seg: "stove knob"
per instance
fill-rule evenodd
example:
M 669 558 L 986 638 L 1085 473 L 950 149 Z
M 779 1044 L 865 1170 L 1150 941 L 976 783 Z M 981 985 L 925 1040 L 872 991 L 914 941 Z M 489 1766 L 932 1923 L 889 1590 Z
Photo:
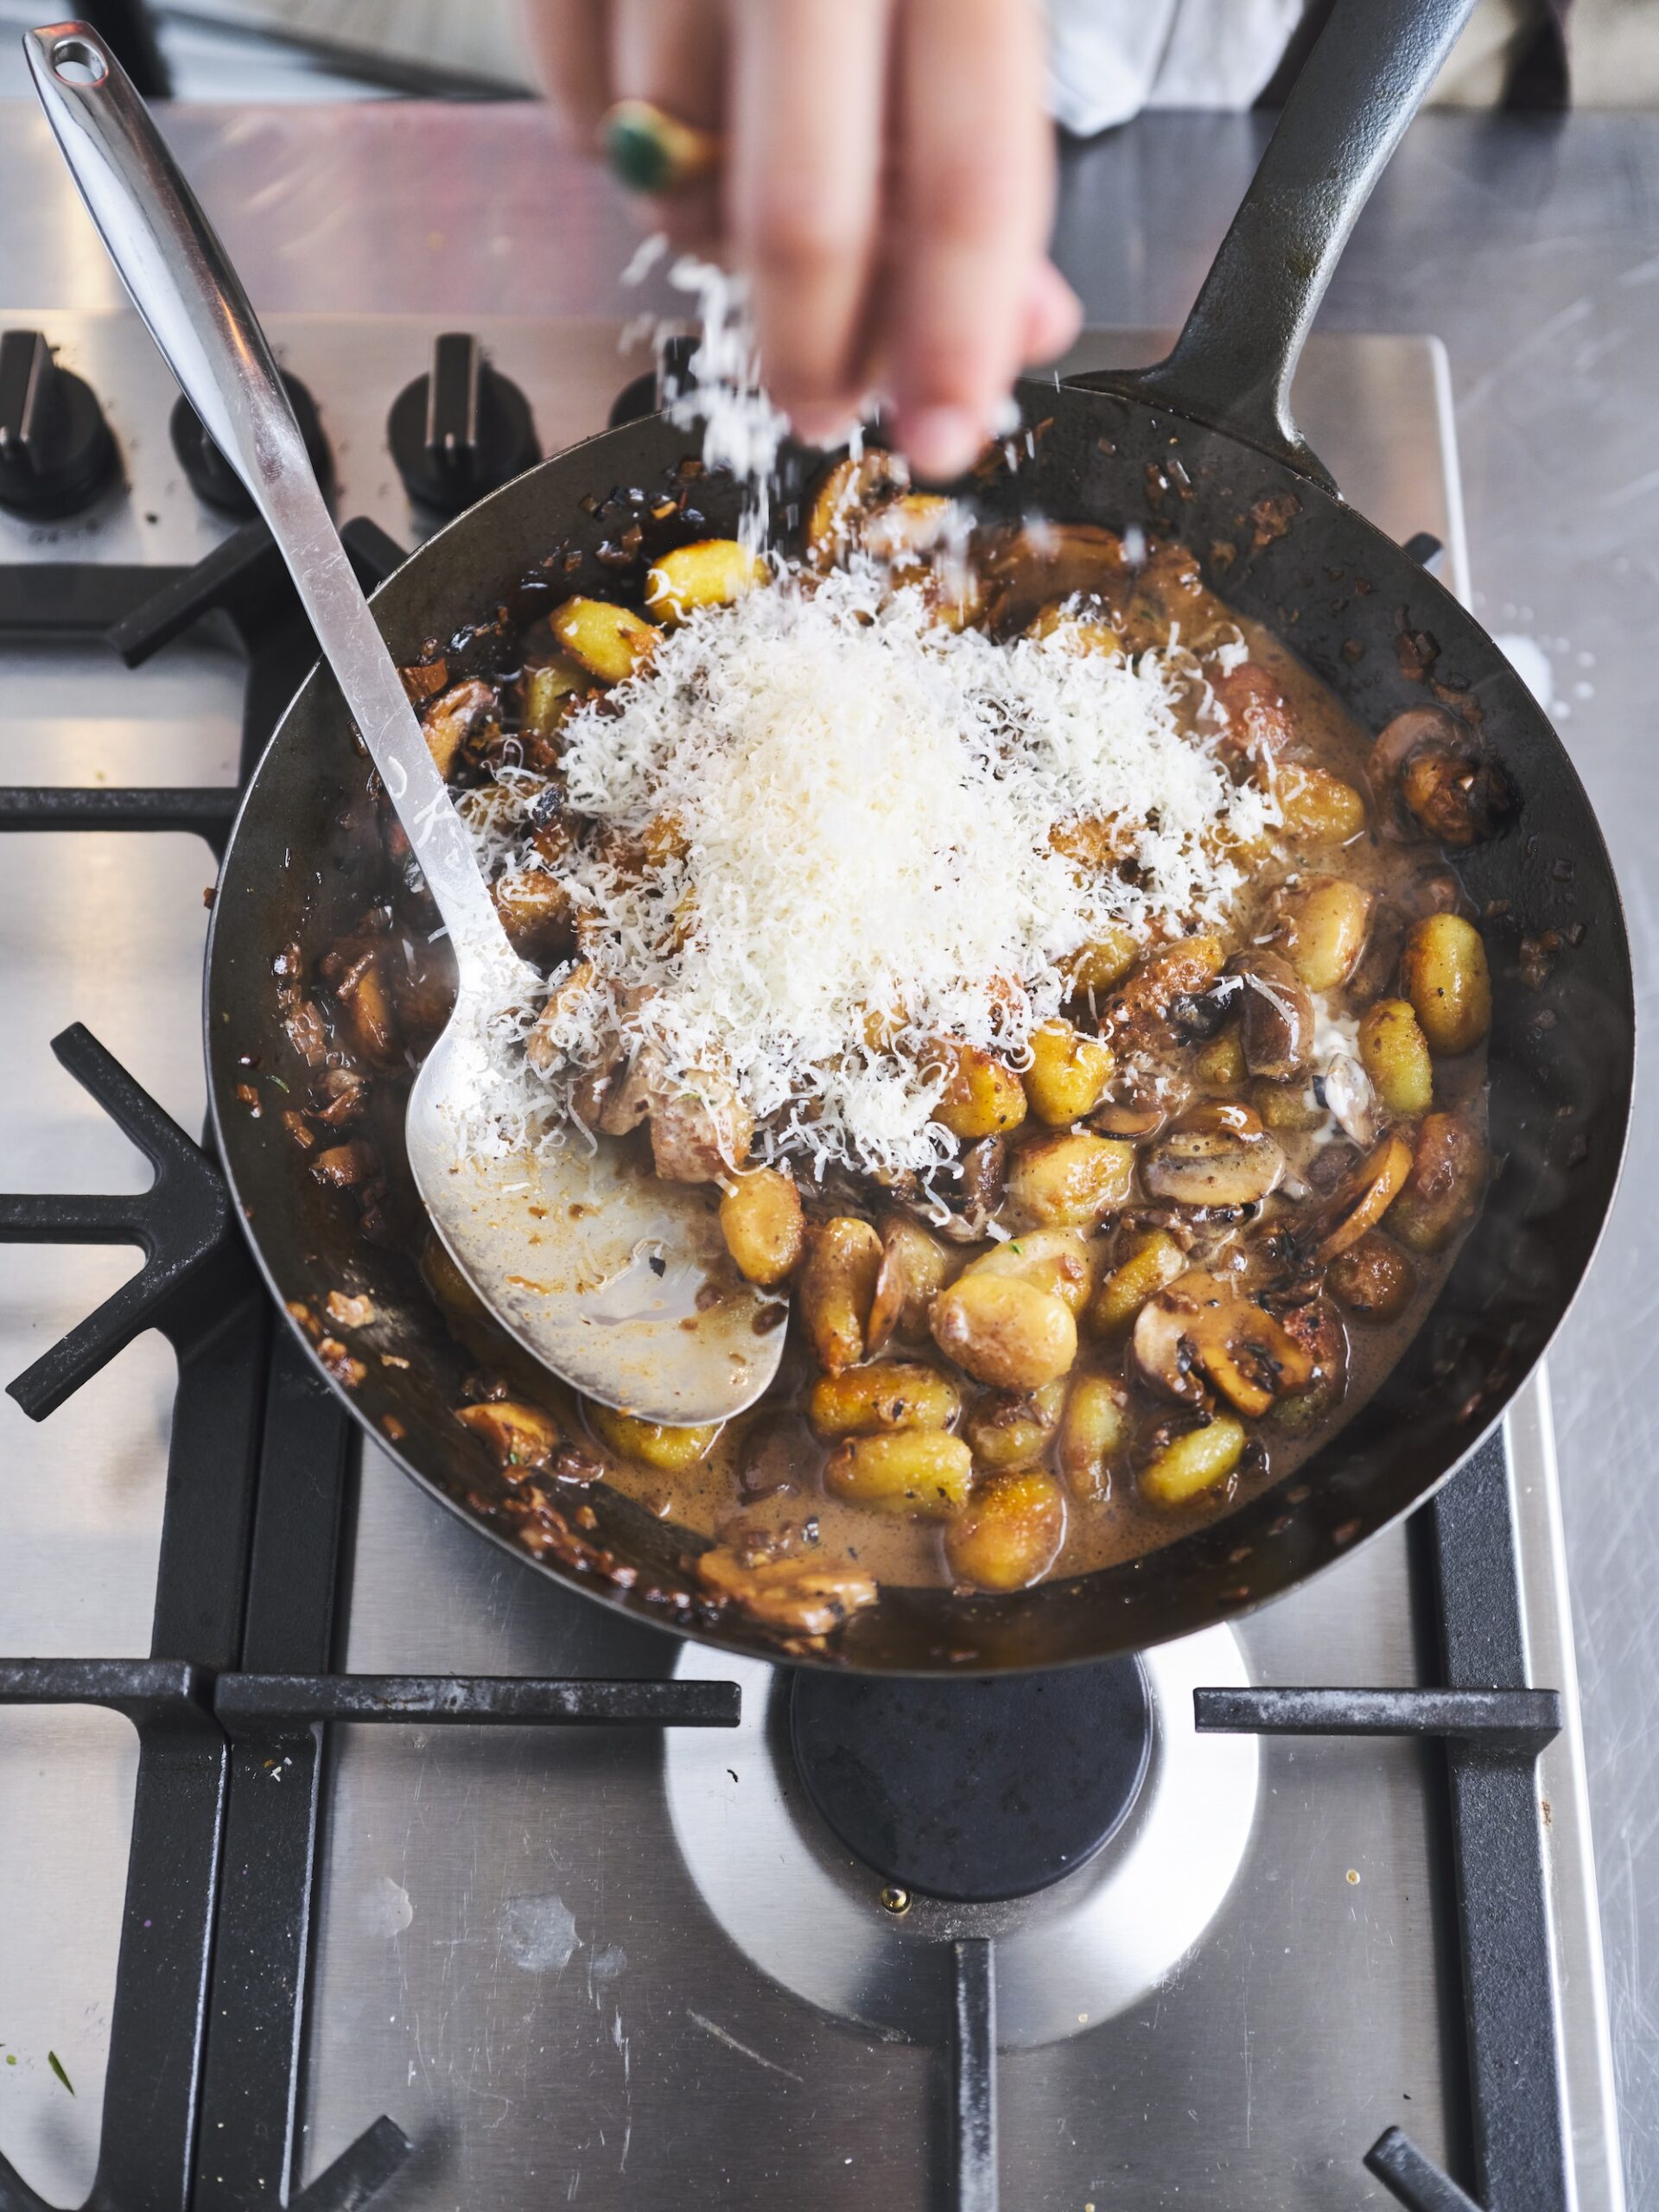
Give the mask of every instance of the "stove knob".
M 0 336 L 0 507 L 35 520 L 61 517 L 87 506 L 116 474 L 118 453 L 94 392 L 82 378 L 58 366 L 41 332 L 14 329 Z
M 636 377 L 623 387 L 611 408 L 607 426 L 614 429 L 659 410 L 683 395 L 690 385 L 690 363 L 700 342 L 696 337 L 681 335 L 668 338 L 660 348 L 658 368 Z
M 488 363 L 477 340 L 467 333 L 448 333 L 436 339 L 430 370 L 400 392 L 391 410 L 387 433 L 392 456 L 411 499 L 441 514 L 456 514 L 541 458 L 529 405 L 520 389 Z
M 221 514 L 242 520 L 257 512 L 251 497 L 205 429 L 193 406 L 181 395 L 172 410 L 168 433 L 176 456 L 191 486 L 203 503 Z M 283 371 L 282 380 L 294 410 L 314 471 L 326 494 L 332 486 L 332 459 L 315 402 L 300 378 Z

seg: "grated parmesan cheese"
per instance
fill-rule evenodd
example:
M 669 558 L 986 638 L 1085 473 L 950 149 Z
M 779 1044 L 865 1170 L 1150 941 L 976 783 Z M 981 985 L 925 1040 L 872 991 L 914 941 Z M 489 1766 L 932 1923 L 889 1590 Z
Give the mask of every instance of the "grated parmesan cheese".
M 1177 703 L 1202 677 L 1179 646 L 1137 658 L 1078 653 L 1061 634 L 1006 644 L 936 624 L 919 589 L 899 589 L 873 563 L 808 577 L 779 563 L 775 583 L 668 632 L 640 672 L 564 726 L 562 772 L 570 810 L 599 824 L 552 866 L 575 904 L 592 987 L 563 995 L 550 1040 L 563 1057 L 537 1084 L 555 1139 L 580 1073 L 602 1063 L 615 1038 L 655 1049 L 669 1082 L 693 1088 L 716 1071 L 761 1125 L 760 1150 L 881 1173 L 930 1173 L 955 1154 L 955 1141 L 931 1118 L 947 1081 L 950 1039 L 1023 1062 L 1033 1030 L 1060 1009 L 1073 956 L 1112 925 L 1147 940 L 1222 921 L 1243 879 L 1229 851 L 1267 835 L 1279 817 L 1269 794 L 1233 782 L 1211 739 L 1183 727 Z M 527 838 L 539 780 L 507 772 L 490 804 L 468 810 L 487 866 L 512 870 L 543 865 Z M 1068 823 L 1103 826 L 1110 862 L 1080 867 L 1051 836 Z
M 684 387 L 664 410 L 670 421 L 683 429 L 700 428 L 702 456 L 707 468 L 727 470 L 742 491 L 740 538 L 751 551 L 764 549 L 769 535 L 772 494 L 783 445 L 792 434 L 789 418 L 773 404 L 763 384 L 747 276 L 688 253 L 671 261 L 665 274 L 670 289 L 687 295 L 694 304 L 698 340 L 688 363 Z M 658 232 L 645 239 L 622 274 L 624 286 L 637 284 L 653 270 L 669 251 L 666 237 Z M 659 351 L 677 331 L 675 322 L 647 315 L 626 326 L 621 338 L 625 348 L 650 335 Z M 856 420 L 830 442 L 860 444 L 862 424 Z
M 728 469 L 745 491 L 739 536 L 752 551 L 764 547 L 769 536 L 771 494 L 783 445 L 791 432 L 788 418 L 773 404 L 762 385 L 747 277 L 690 255 L 679 257 L 670 270 L 670 283 L 695 297 L 698 309 L 699 340 L 689 364 L 687 389 L 666 409 L 669 420 L 685 429 L 702 423 L 702 454 L 706 467 Z

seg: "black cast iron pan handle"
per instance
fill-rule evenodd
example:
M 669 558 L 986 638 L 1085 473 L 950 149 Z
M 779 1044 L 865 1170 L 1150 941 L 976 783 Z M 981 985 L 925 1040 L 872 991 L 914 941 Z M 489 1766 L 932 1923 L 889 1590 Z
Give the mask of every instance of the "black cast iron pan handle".
M 1297 430 L 1289 409 L 1289 386 L 1312 321 L 1359 213 L 1472 10 L 1474 0 L 1338 0 L 1289 95 L 1275 131 L 1173 349 L 1164 361 L 1143 371 L 1087 372 L 1068 382 L 1153 402 L 1240 439 L 1334 492 L 1334 481 Z

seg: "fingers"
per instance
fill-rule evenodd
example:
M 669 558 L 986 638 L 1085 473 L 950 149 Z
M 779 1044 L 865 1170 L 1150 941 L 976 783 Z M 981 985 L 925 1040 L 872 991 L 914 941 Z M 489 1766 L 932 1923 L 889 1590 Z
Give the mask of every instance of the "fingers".
M 890 288 L 896 435 L 922 474 L 956 475 L 970 464 L 1021 362 L 1033 284 L 1043 260 L 1052 207 L 1053 156 L 1043 99 L 1044 47 L 1036 0 L 899 0 L 898 12 L 894 263 L 900 280 Z M 1044 279 L 1034 315 L 1045 337 L 1060 327 L 1064 317 Z
M 599 120 L 612 102 L 609 42 L 609 8 L 607 0 L 524 0 L 523 20 L 528 44 L 540 77 L 571 127 L 575 142 L 585 150 L 591 149 Z
M 649 99 L 684 121 L 704 128 L 717 128 L 722 124 L 725 10 L 719 0 L 613 0 L 612 50 L 618 97 Z
M 614 100 L 626 97 L 650 100 L 687 122 L 706 128 L 720 128 L 723 109 L 725 0 L 524 0 L 524 29 L 537 70 L 584 149 L 594 147 L 600 122 Z M 671 198 L 639 200 L 639 213 L 647 227 L 664 229 L 677 245 L 710 250 L 718 240 L 720 194 L 716 184 L 700 183 Z
M 1083 310 L 1079 299 L 1052 263 L 1045 258 L 1039 264 L 1028 284 L 1022 316 L 1020 354 L 1022 365 L 1039 365 L 1052 360 L 1073 344 L 1082 326 Z
M 733 115 L 727 184 L 727 216 L 734 245 L 752 277 L 758 341 L 769 389 L 802 434 L 827 435 L 846 418 L 857 397 L 863 321 L 874 259 L 881 177 L 889 0 L 734 0 Z
M 1017 357 L 1020 368 L 1034 368 L 1055 360 L 1074 343 L 1083 325 L 1083 308 L 1076 294 L 1052 263 L 1044 259 L 1034 269 L 1020 319 L 1020 340 Z M 885 350 L 887 318 L 880 304 L 894 279 L 889 269 L 877 281 L 877 308 L 867 320 L 868 346 L 858 372 L 857 390 L 863 395 L 892 390 L 891 357 Z
M 752 276 L 760 359 L 773 395 L 807 436 L 836 430 L 862 397 L 875 363 L 893 397 L 895 436 L 924 474 L 950 475 L 969 466 L 1019 367 L 1064 351 L 1082 320 L 1077 300 L 1045 256 L 1052 194 L 1052 145 L 1043 107 L 1044 50 L 1038 0 L 525 0 L 526 29 L 541 70 L 585 143 L 613 99 L 636 96 L 728 138 L 724 178 L 643 206 L 645 219 L 682 245 L 714 251 L 725 235 Z
M 722 129 L 725 118 L 726 8 L 722 0 L 613 0 L 612 48 L 614 97 L 648 99 L 685 122 L 706 129 Z M 664 230 L 677 246 L 710 252 L 720 241 L 721 194 L 718 181 L 710 177 L 669 196 L 642 200 L 641 210 L 647 227 Z

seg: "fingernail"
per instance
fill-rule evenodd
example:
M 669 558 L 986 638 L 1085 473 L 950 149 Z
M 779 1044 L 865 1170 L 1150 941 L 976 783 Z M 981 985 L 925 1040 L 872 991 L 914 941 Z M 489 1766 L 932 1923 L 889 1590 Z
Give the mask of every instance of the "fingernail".
M 971 411 L 958 405 L 926 406 L 904 416 L 900 425 L 901 442 L 917 471 L 926 477 L 944 478 L 957 476 L 971 467 L 985 435 L 982 423 Z

